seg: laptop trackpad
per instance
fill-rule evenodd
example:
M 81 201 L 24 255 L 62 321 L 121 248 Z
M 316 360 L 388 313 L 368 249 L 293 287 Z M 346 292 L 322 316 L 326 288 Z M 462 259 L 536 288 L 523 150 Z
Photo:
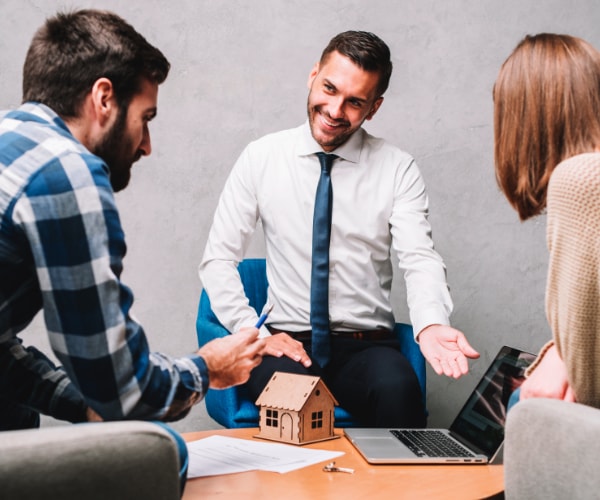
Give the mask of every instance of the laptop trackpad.
M 394 438 L 355 438 L 354 441 L 364 454 L 365 456 L 385 459 L 388 458 L 393 459 L 414 457 L 416 455 L 400 442 Z

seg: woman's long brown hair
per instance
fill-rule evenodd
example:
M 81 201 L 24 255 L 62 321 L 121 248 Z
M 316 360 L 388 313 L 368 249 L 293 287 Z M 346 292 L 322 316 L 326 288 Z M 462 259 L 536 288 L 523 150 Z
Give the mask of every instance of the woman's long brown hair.
M 565 159 L 581 153 L 593 151 L 600 146 L 600 53 L 584 40 L 567 35 L 545 34 L 525 37 L 517 46 L 502 66 L 494 87 L 494 119 L 495 167 L 497 182 L 510 203 L 517 211 L 521 220 L 540 214 L 545 208 L 548 182 L 555 167 Z

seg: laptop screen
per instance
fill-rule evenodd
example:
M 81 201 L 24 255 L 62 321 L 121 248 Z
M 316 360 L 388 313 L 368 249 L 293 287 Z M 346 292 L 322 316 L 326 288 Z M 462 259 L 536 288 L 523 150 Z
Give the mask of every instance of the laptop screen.
M 513 391 L 520 386 L 524 379 L 524 373 L 527 367 L 532 363 L 536 356 L 504 345 L 486 372 L 450 427 L 450 431 L 452 435 L 477 447 L 486 455 L 491 456 L 496 451 L 503 441 L 507 406 L 509 398 Z

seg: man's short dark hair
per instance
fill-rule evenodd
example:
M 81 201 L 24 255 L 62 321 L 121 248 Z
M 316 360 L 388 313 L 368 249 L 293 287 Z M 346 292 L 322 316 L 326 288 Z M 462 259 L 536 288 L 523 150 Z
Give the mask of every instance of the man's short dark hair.
M 389 47 L 378 37 L 373 33 L 362 31 L 347 31 L 334 36 L 322 53 L 320 61 L 321 64 L 325 63 L 327 59 L 332 52 L 336 51 L 352 60 L 358 66 L 366 71 L 379 73 L 379 81 L 377 89 L 378 97 L 384 94 L 388 87 L 392 71 L 392 66 Z
M 104 76 L 112 82 L 117 103 L 121 109 L 126 109 L 132 98 L 139 90 L 143 78 L 160 85 L 166 78 L 171 67 L 166 57 L 122 18 L 111 12 L 90 9 L 58 14 L 47 20 L 34 36 L 27 54 L 23 71 L 23 102 L 30 101 L 43 103 L 65 118 L 77 117 L 85 97 L 91 90 L 95 81 Z

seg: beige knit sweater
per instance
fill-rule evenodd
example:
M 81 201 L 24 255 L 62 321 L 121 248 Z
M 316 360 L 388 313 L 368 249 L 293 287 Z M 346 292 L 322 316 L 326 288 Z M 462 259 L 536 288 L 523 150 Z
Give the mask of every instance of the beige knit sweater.
M 546 313 L 558 351 L 566 364 L 569 381 L 575 393 L 578 402 L 600 408 L 600 153 L 587 153 L 570 158 L 558 165 L 551 177 L 547 197 L 547 242 L 550 254 L 546 295 Z

